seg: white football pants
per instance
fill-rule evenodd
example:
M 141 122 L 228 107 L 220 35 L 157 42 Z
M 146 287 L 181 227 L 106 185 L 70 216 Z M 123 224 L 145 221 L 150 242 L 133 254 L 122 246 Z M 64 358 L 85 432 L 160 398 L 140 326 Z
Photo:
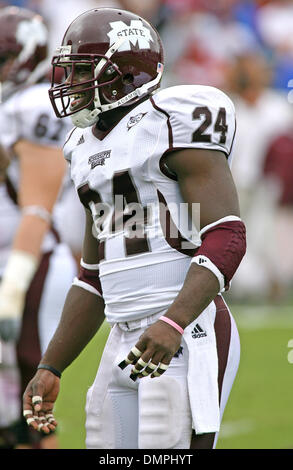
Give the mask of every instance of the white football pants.
M 144 331 L 146 327 L 130 331 L 124 331 L 116 324 L 111 330 L 94 384 L 90 388 L 87 395 L 86 411 L 87 415 L 86 424 L 86 447 L 92 449 L 189 449 L 192 431 L 192 419 L 189 398 L 189 394 L 187 382 L 188 352 L 183 341 L 183 349 L 173 358 L 167 371 L 160 377 L 153 378 L 145 377 L 134 382 L 129 377 L 132 366 L 130 365 L 123 370 L 118 367 L 119 363 L 125 359 Z M 235 323 L 222 298 L 219 297 L 214 323 L 218 347 L 219 374 L 218 379 L 220 402 L 220 415 L 222 416 L 239 364 L 240 348 L 238 332 Z M 217 439 L 216 433 L 214 445 Z

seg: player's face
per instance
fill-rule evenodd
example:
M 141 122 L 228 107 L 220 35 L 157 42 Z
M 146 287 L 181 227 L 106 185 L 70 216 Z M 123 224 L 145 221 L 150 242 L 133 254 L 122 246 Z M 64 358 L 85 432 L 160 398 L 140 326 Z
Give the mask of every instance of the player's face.
M 88 88 L 88 84 L 87 82 L 93 78 L 91 66 L 88 66 L 84 64 L 75 64 L 73 73 L 72 69 L 69 75 L 66 80 L 66 84 L 73 85 L 72 90 L 74 93 L 71 98 L 70 109 L 71 112 L 77 110 L 86 104 L 90 102 L 93 94 L 93 90 L 82 91 Z M 80 86 L 76 85 L 80 84 Z

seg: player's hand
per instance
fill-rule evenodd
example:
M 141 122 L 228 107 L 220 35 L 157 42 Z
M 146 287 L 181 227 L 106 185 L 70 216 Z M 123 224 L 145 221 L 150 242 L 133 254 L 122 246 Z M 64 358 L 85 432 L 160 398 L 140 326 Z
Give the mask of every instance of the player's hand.
M 174 355 L 178 350 L 180 346 L 182 337 L 180 333 L 176 331 L 173 327 L 160 320 L 150 326 L 142 335 L 139 340 L 131 350 L 126 359 L 119 364 L 119 366 L 122 370 L 130 364 L 134 366 L 131 371 L 130 377 L 134 382 L 137 378 L 141 378 L 150 375 L 151 378 L 161 376 L 167 369 Z
M 54 417 L 53 408 L 59 392 L 60 384 L 60 379 L 48 370 L 40 369 L 29 383 L 23 395 L 23 414 L 27 422 L 27 424 L 37 430 L 47 434 L 55 430 L 57 423 Z

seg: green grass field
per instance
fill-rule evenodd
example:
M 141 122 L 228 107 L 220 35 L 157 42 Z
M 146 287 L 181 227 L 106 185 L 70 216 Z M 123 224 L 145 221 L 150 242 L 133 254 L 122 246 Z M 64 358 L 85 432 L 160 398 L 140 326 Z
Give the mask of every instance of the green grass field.
M 288 347 L 289 340 L 293 340 L 293 304 L 280 307 L 274 306 L 245 306 L 233 305 L 229 304 L 238 326 L 241 342 L 241 360 L 238 375 L 235 381 L 225 412 L 217 447 L 219 449 L 284 449 L 293 448 L 293 351 L 289 363 L 288 356 L 293 347 Z M 67 449 L 85 449 L 85 415 L 84 410 L 86 391 L 93 381 L 97 369 L 108 331 L 107 324 L 103 327 L 75 362 L 63 374 L 61 385 L 61 390 L 56 406 L 56 415 L 59 422 L 59 436 L 60 448 Z

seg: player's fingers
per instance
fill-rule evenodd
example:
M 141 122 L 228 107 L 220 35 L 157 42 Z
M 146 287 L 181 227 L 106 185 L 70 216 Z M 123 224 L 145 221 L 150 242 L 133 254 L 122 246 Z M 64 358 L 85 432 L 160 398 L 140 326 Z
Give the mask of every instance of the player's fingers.
M 31 389 L 28 386 L 28 388 L 23 395 L 23 413 L 25 410 L 27 415 L 28 413 L 26 412 L 30 410 L 33 415 L 32 397 Z
M 159 363 L 159 361 L 155 361 L 153 358 L 149 363 L 145 370 L 144 369 L 144 374 L 142 375 L 146 375 L 145 376 L 150 374 L 154 372 L 157 368 Z
M 130 378 L 135 381 L 137 377 L 141 375 L 141 374 L 145 375 L 143 373 L 145 369 L 148 365 L 150 361 L 151 357 L 151 355 L 148 356 L 144 355 L 144 358 L 142 357 L 138 359 L 136 363 L 132 369 L 130 374 Z
M 42 410 L 43 403 L 44 385 L 44 384 L 38 381 L 37 381 L 33 383 L 31 388 L 32 390 L 32 402 L 34 410 L 37 413 Z
M 158 377 L 162 375 L 168 368 L 169 367 L 169 363 L 164 363 L 166 362 L 161 361 L 158 366 L 156 370 L 151 374 L 151 378 Z
M 53 414 L 54 413 L 49 413 L 45 414 L 46 419 L 49 424 L 49 426 L 51 430 L 55 430 L 55 428 L 56 428 L 58 424 Z
M 27 424 L 27 425 L 32 427 L 36 430 L 38 430 L 39 420 L 38 421 L 38 416 L 34 415 L 32 409 L 24 409 L 23 411 L 23 415 L 26 420 Z
M 137 366 L 135 366 L 131 372 L 130 378 L 134 381 L 138 378 L 140 378 L 145 377 L 153 373 L 157 368 L 162 358 L 163 357 L 161 353 L 155 353 L 153 356 L 149 354 L 149 355 L 144 354 L 141 358 L 144 362 L 146 364 L 144 368 L 138 371 L 137 370 Z
M 42 396 L 38 395 L 39 394 L 34 394 L 32 397 L 32 402 L 34 410 L 37 413 L 41 411 L 42 407 Z
M 146 360 L 139 358 L 132 370 L 133 373 L 138 373 L 142 371 L 142 370 L 146 368 L 150 360 L 151 359 Z
M 130 364 L 135 364 L 142 354 L 142 351 L 135 346 L 131 349 L 131 350 L 126 359 L 120 362 L 118 365 L 122 370 Z
M 38 431 L 45 433 L 45 434 L 49 434 L 50 432 L 49 424 L 44 413 L 39 411 L 38 420 L 39 418 Z

